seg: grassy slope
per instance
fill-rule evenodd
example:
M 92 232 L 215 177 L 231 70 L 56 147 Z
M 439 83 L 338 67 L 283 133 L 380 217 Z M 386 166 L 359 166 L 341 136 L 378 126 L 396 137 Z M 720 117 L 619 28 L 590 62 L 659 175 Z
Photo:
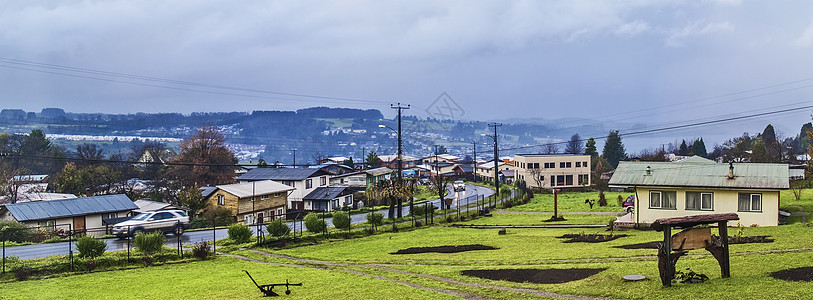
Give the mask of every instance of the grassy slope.
M 60 278 L 26 281 L 3 284 L 0 299 L 237 299 L 258 298 L 262 295 L 242 270 L 248 270 L 259 284 L 284 282 L 287 278 L 292 282 L 303 282 L 303 287 L 292 287 L 292 294 L 285 298 L 336 299 L 356 298 L 361 299 L 400 299 L 404 295 L 413 295 L 417 298 L 452 298 L 447 295 L 408 287 L 403 285 L 352 274 L 335 271 L 273 266 L 243 261 L 227 257 L 219 257 L 217 260 L 113 272 L 104 272 Z M 276 287 L 276 293 L 285 289 Z M 384 294 L 377 291 L 389 291 Z

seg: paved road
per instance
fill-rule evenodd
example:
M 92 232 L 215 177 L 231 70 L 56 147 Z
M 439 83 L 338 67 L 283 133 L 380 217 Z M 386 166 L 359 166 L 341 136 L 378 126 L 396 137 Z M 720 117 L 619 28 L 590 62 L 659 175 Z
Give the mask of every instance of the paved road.
M 7 247 L 5 250 L 5 256 L 16 256 L 22 259 L 29 259 L 60 255 L 68 255 L 70 250 L 76 253 L 75 246 L 75 242 L 69 246 L 68 242 Z M 486 197 L 493 195 L 494 191 L 489 188 L 471 185 L 467 185 L 466 190 L 462 192 L 457 196 L 450 186 L 448 191 L 453 195 L 465 200 L 460 201 L 463 206 L 467 205 L 466 199 L 474 199 L 474 195 Z M 200 231 L 192 231 L 184 233 L 181 237 L 181 243 L 185 245 L 213 240 L 213 230 L 202 230 Z M 127 251 L 129 241 L 115 238 L 105 239 L 108 245 L 107 251 Z M 366 214 L 357 214 L 351 216 L 351 223 L 356 224 L 366 222 Z M 177 247 L 177 237 L 170 235 L 166 235 L 166 247 Z M 226 229 L 218 229 L 214 231 L 214 239 L 222 239 L 227 237 Z M 303 230 L 301 222 L 287 222 L 288 226 L 297 231 Z M 427 202 L 440 208 L 440 199 L 434 199 Z M 408 203 L 403 208 L 403 215 L 408 215 Z M 378 211 L 388 218 L 388 209 Z M 327 223 L 332 226 L 332 218 L 326 218 Z M 458 206 L 457 200 L 452 205 L 453 208 Z M 264 226 L 259 226 L 261 231 L 265 232 Z M 252 226 L 252 230 L 257 228 Z M 132 243 L 129 247 L 133 248 Z M 418 205 L 426 205 L 422 203 Z

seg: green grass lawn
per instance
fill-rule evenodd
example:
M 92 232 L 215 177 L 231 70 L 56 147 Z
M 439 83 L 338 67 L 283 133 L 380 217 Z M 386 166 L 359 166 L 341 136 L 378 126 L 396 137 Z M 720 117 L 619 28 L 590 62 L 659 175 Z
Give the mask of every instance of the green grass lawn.
M 599 192 L 565 192 L 558 195 L 558 210 L 561 212 L 587 212 L 591 211 L 600 212 L 623 212 L 622 208 L 618 203 L 617 197 L 620 195 L 624 199 L 629 196 L 635 194 L 625 192 L 621 193 L 615 192 L 606 192 L 605 195 L 607 206 L 601 207 L 598 202 L 599 196 Z M 536 193 L 529 203 L 513 207 L 506 210 L 523 211 L 553 212 L 554 208 L 554 194 L 540 194 Z M 584 202 L 588 199 L 596 200 L 592 210 L 589 205 Z
M 0 299 L 241 299 L 260 298 L 262 295 L 242 270 L 248 270 L 260 284 L 285 282 L 287 278 L 291 283 L 303 282 L 303 287 L 291 287 L 292 294 L 284 298 L 309 299 L 403 299 L 405 295 L 411 295 L 415 298 L 447 299 L 452 297 L 444 294 L 413 288 L 399 284 L 354 274 L 337 271 L 277 266 L 248 262 L 228 257 L 222 256 L 216 259 L 205 261 L 121 271 L 93 273 L 68 277 L 7 283 L 0 286 Z M 285 289 L 276 287 L 275 291 L 279 293 Z
M 670 289 L 660 286 L 655 249 L 621 249 L 614 246 L 663 240 L 662 232 L 632 230 L 612 232 L 628 236 L 604 243 L 567 243 L 557 237 L 567 233 L 610 234 L 606 229 L 507 229 L 507 235 L 497 235 L 498 229 L 457 228 L 446 225 L 427 227 L 394 233 L 388 232 L 345 240 L 339 239 L 323 240 L 309 245 L 283 249 L 256 249 L 316 261 L 307 263 L 230 247 L 230 253 L 272 263 L 298 264 L 309 268 L 298 268 L 249 262 L 221 256 L 214 260 L 151 267 L 0 284 L 0 299 L 134 298 L 191 299 L 253 298 L 262 296 L 241 270 L 248 270 L 262 283 L 291 281 L 304 283 L 305 287 L 294 287 L 291 298 L 350 299 L 435 299 L 456 298 L 451 295 L 405 285 L 383 279 L 399 280 L 427 288 L 442 289 L 499 299 L 518 299 L 541 298 L 523 289 L 578 295 L 636 299 L 702 299 L 717 298 L 768 299 L 813 298 L 813 283 L 781 281 L 768 276 L 772 272 L 794 267 L 813 266 L 812 227 L 797 221 L 790 224 L 774 227 L 747 227 L 742 229 L 745 236 L 770 235 L 775 243 L 731 244 L 731 278 L 721 278 L 718 263 L 704 250 L 692 250 L 678 261 L 678 270 L 688 268 L 709 276 L 710 280 L 701 284 L 675 284 Z M 462 270 L 497 268 L 607 268 L 586 279 L 558 284 L 535 284 L 488 280 L 461 275 Z M 515 213 L 503 213 L 458 223 L 481 225 L 592 224 L 607 224 L 614 215 L 563 215 L 568 220 L 559 222 L 541 222 L 550 215 Z M 484 244 L 500 249 L 453 253 L 389 254 L 408 247 L 459 245 Z M 584 197 L 594 197 L 595 193 L 561 194 L 566 211 L 585 211 Z M 546 195 L 539 195 L 532 202 L 512 209 L 522 211 L 535 206 L 538 211 L 546 211 Z M 790 201 L 792 195 L 783 193 L 783 205 L 799 205 L 805 208 L 813 195 L 804 197 L 802 201 Z M 650 279 L 640 282 L 624 282 L 620 276 L 640 273 Z M 620 210 L 614 198 L 619 193 L 607 193 L 609 207 L 593 209 Z M 737 234 L 739 229 L 730 227 L 729 234 Z M 351 273 L 347 271 L 364 273 L 378 278 Z

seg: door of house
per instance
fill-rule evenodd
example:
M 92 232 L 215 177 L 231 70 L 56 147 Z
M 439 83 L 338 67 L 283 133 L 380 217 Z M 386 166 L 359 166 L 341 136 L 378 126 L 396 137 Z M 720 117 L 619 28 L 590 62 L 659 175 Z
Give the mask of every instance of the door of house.
M 74 234 L 82 235 L 84 232 L 86 228 L 85 227 L 85 216 L 79 216 L 73 218 L 73 224 Z
M 264 221 L 264 213 L 260 212 L 258 213 L 257 214 L 257 218 L 258 224 L 262 224 Z

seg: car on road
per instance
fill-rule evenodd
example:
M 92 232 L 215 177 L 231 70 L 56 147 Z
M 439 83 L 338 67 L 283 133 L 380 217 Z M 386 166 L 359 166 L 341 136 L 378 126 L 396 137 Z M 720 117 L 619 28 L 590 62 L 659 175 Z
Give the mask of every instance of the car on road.
M 458 180 L 453 183 L 454 191 L 464 191 L 465 189 L 465 184 L 463 181 L 459 180 Z
M 185 230 L 189 227 L 189 218 L 185 211 L 179 210 L 163 210 L 159 211 L 150 211 L 141 213 L 125 221 L 115 224 L 112 231 L 113 234 L 121 238 L 130 236 L 134 236 L 140 232 L 146 232 L 161 231 L 165 233 L 172 233 L 177 236 L 182 235 Z

